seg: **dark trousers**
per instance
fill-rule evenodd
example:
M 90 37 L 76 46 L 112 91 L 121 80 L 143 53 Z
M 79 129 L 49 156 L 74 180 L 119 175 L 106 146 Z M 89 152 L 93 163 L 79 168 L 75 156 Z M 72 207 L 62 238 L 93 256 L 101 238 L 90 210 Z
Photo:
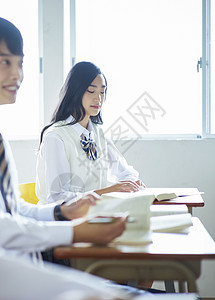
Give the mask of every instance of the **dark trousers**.
M 53 253 L 53 249 L 52 249 L 42 252 L 41 253 L 43 260 L 46 261 L 60 265 L 66 266 L 70 267 L 70 260 L 68 259 L 59 259 L 55 258 Z

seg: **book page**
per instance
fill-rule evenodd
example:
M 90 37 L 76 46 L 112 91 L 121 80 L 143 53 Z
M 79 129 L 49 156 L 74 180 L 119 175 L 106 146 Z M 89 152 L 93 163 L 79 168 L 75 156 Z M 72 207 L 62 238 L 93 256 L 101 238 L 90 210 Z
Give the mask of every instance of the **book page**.
M 102 195 L 96 206 L 91 206 L 88 213 L 88 217 L 103 216 L 115 216 L 121 213 L 128 213 L 130 217 L 134 218 L 134 222 L 126 224 L 126 231 L 120 237 L 116 239 L 116 242 L 127 243 L 146 243 L 151 242 L 150 216 L 150 207 L 154 200 L 154 197 L 151 195 L 142 195 L 137 192 L 135 193 L 115 193 L 109 197 L 107 193 L 105 196 Z M 127 194 L 123 196 L 122 194 Z M 120 194 L 120 197 L 117 195 Z
M 151 217 L 151 229 L 156 232 L 185 233 L 186 233 L 186 229 L 192 226 L 192 218 L 191 214 L 187 213 L 186 214 L 174 215 L 161 216 Z
M 194 195 L 198 195 L 203 194 L 203 192 L 199 192 L 197 188 L 146 188 L 144 189 L 140 189 L 144 192 L 148 194 L 150 194 L 150 193 L 154 195 L 156 200 L 160 201 L 165 200 L 170 200 L 179 197 L 190 196 Z
M 153 196 L 154 200 L 156 199 L 160 201 L 161 200 L 168 200 L 176 198 L 177 196 L 174 192 L 170 191 L 169 190 L 169 193 L 167 189 L 162 190 L 159 192 L 160 189 L 152 188 L 154 189 L 146 188 L 141 188 L 140 190 L 134 193 L 129 193 L 129 194 L 133 194 L 147 196 Z M 128 194 L 128 193 L 124 192 L 110 192 L 112 193 L 107 193 L 102 195 L 103 198 L 110 198 L 110 197 L 122 199 L 127 198 Z
M 111 197 L 116 198 L 123 199 L 128 197 L 128 194 L 145 195 L 150 195 L 154 197 L 154 200 L 160 201 L 165 200 L 169 200 L 174 199 L 178 197 L 188 196 L 195 195 L 199 195 L 203 192 L 199 192 L 197 188 L 146 188 L 140 187 L 140 190 L 134 193 L 119 192 L 115 192 L 104 194 L 101 196 L 104 198 L 109 198 Z
M 130 230 L 126 229 L 126 231 L 119 237 L 115 239 L 112 243 L 116 244 L 135 245 L 140 245 L 147 244 L 152 242 L 151 233 L 151 229 L 143 230 L 145 229 L 134 230 Z
M 167 205 L 151 205 L 150 209 L 150 213 L 151 217 L 158 216 L 168 215 L 181 214 L 188 213 L 188 207 L 184 204 L 177 204 L 171 205 L 165 204 Z

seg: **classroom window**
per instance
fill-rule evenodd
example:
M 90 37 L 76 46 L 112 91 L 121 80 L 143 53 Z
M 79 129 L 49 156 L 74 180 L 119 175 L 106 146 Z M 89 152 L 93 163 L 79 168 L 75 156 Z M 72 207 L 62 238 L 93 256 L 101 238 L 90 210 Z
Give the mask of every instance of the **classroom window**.
M 104 124 L 107 131 L 113 129 L 114 126 L 129 127 L 129 135 L 136 134 L 140 135 L 151 134 L 173 134 L 184 135 L 188 134 L 200 136 L 202 128 L 202 81 L 201 72 L 197 72 L 197 63 L 202 52 L 202 0 L 177 0 L 173 1 L 165 0 L 136 0 L 130 1 L 110 0 L 106 1 L 96 0 L 78 0 L 76 4 L 76 62 L 83 60 L 92 61 L 100 67 L 108 79 L 108 87 L 107 100 L 103 108 Z
M 15 104 L 11 105 L 1 106 L 0 113 L 0 124 L 1 132 L 5 133 L 8 138 L 20 138 L 31 137 L 37 135 L 39 131 L 39 77 L 38 32 L 38 0 L 6 0 L 1 7 L 1 17 L 8 19 L 18 27 L 22 34 L 24 42 L 24 80 L 21 87 Z

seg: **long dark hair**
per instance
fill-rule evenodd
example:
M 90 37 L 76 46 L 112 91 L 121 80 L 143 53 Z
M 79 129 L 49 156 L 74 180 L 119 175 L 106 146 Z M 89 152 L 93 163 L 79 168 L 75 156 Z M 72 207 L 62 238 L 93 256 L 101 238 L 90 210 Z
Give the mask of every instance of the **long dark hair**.
M 100 73 L 104 77 L 106 88 L 107 86 L 107 82 L 105 76 L 97 66 L 90 62 L 83 61 L 78 63 L 71 69 L 61 90 L 60 95 L 60 100 L 58 105 L 52 117 L 50 124 L 44 127 L 41 133 L 40 142 L 41 144 L 43 136 L 46 129 L 47 129 L 56 122 L 65 120 L 71 115 L 76 119 L 70 123 L 65 125 L 72 125 L 84 119 L 85 115 L 85 111 L 82 103 L 82 99 L 84 94 L 91 83 Z M 102 115 L 101 117 L 101 110 L 98 115 L 90 117 L 91 121 L 96 124 L 103 124 Z
M 20 32 L 12 23 L 5 19 L 1 18 L 0 19 L 0 43 L 3 42 L 5 43 L 8 49 L 13 55 L 17 55 L 22 57 L 24 56 L 23 51 L 23 41 L 22 36 Z

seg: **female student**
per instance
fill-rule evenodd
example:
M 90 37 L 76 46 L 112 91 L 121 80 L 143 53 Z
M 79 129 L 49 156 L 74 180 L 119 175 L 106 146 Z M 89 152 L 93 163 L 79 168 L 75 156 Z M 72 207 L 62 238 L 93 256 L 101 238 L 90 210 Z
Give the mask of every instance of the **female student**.
M 82 196 L 85 192 L 94 191 L 99 195 L 109 192 L 136 192 L 143 183 L 138 178 L 138 173 L 130 165 L 129 167 L 124 158 L 112 143 L 105 138 L 101 125 L 103 124 L 101 112 L 103 104 L 106 98 L 107 86 L 107 81 L 104 75 L 99 68 L 92 63 L 88 62 L 80 62 L 75 65 L 69 73 L 61 92 L 59 103 L 54 113 L 51 123 L 42 130 L 41 137 L 41 143 L 37 161 L 37 171 L 36 190 L 40 203 L 44 204 L 57 201 L 61 202 Z

